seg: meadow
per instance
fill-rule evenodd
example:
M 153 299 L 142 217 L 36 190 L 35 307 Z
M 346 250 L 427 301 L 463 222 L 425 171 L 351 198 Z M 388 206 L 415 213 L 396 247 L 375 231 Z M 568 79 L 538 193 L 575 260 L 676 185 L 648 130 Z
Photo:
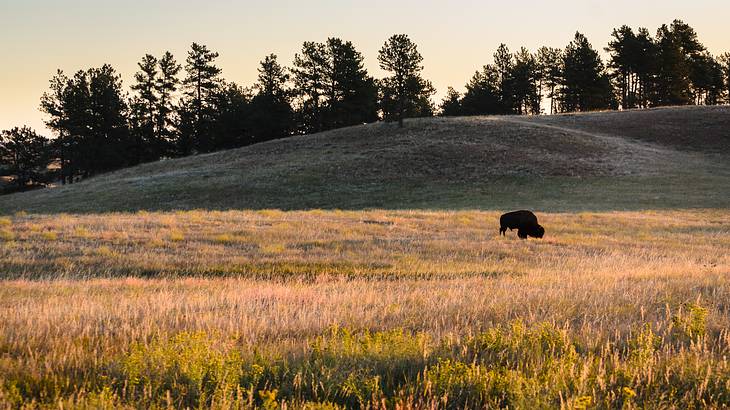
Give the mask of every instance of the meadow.
M 730 211 L 723 209 L 537 213 L 547 232 L 544 240 L 519 241 L 514 232 L 498 236 L 498 212 L 401 210 L 339 211 L 194 211 L 87 214 L 10 214 L 0 218 L 0 327 L 0 403 L 6 408 L 718 408 L 730 405 Z

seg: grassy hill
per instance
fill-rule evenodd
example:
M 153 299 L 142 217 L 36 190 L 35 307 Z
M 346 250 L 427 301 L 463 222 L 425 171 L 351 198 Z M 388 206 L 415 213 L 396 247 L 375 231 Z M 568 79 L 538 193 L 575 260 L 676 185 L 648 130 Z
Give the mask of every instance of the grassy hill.
M 561 115 L 546 117 L 476 117 L 415 119 L 407 121 L 404 130 L 394 124 L 378 123 L 273 141 L 233 150 L 147 164 L 98 176 L 78 184 L 0 197 L 0 212 L 91 212 L 188 209 L 302 209 L 425 208 L 434 209 L 457 208 L 495 209 L 521 207 L 555 211 L 665 208 L 730 207 L 730 107 L 685 107 L 635 111 Z

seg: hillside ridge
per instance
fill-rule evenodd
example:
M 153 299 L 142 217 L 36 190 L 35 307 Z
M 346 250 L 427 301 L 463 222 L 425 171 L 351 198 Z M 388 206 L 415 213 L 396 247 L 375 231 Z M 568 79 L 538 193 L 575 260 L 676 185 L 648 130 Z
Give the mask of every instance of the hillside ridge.
M 683 107 L 636 111 L 585 113 L 538 117 L 501 116 L 410 118 L 402 130 L 392 123 L 374 123 L 271 141 L 231 150 L 155 162 L 100 175 L 77 184 L 0 197 L 0 212 L 95 212 L 186 209 L 331 208 L 493 208 L 538 204 L 553 209 L 573 209 L 578 202 L 589 209 L 604 205 L 618 209 L 673 206 L 698 207 L 727 203 L 726 188 L 715 185 L 726 183 L 730 174 L 726 153 L 730 152 L 730 107 Z M 675 185 L 689 180 L 695 191 L 680 194 Z M 618 190 L 607 200 L 600 197 L 608 183 Z M 658 194 L 644 193 L 649 183 Z M 677 201 L 666 202 L 668 191 Z M 636 203 L 630 201 L 631 195 L 637 195 Z

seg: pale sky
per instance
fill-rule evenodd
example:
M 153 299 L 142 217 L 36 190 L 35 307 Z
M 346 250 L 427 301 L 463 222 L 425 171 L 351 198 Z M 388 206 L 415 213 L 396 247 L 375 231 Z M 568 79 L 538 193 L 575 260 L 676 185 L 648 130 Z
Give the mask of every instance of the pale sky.
M 267 54 L 274 52 L 288 66 L 304 41 L 324 41 L 329 35 L 349 40 L 364 54 L 367 68 L 374 77 L 383 77 L 377 63 L 377 51 L 391 34 L 406 33 L 417 43 L 424 58 L 424 74 L 438 90 L 435 100 L 439 102 L 449 85 L 461 90 L 474 71 L 492 60 L 491 56 L 499 43 L 504 42 L 514 51 L 524 45 L 533 51 L 543 45 L 563 48 L 578 30 L 585 33 L 595 48 L 601 50 L 607 44 L 612 29 L 626 23 L 633 27 L 645 26 L 654 34 L 658 26 L 679 17 L 696 29 L 702 41 L 714 55 L 730 50 L 730 1 L 726 0 L 523 0 L 519 1 L 433 0 L 380 0 L 364 1 L 342 0 L 197 1 L 187 0 L 0 0 L 0 130 L 26 124 L 48 134 L 43 125 L 43 115 L 38 109 L 40 96 L 48 88 L 48 81 L 59 68 L 69 73 L 110 62 L 121 74 L 127 91 L 138 61 L 147 52 L 158 56 L 169 49 L 182 64 L 192 41 L 202 43 L 221 54 L 218 63 L 225 79 L 248 87 L 256 80 L 258 62 Z

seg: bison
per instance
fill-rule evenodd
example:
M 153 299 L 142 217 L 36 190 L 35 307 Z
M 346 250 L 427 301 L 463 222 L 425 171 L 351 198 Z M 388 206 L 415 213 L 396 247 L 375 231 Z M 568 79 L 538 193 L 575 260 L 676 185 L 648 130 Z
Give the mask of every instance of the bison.
M 505 236 L 505 233 L 508 228 L 511 230 L 518 229 L 518 237 L 521 239 L 525 239 L 529 236 L 537 238 L 543 238 L 545 230 L 542 226 L 538 224 L 537 217 L 530 211 L 524 210 L 520 210 L 503 214 L 500 218 L 500 234 Z

